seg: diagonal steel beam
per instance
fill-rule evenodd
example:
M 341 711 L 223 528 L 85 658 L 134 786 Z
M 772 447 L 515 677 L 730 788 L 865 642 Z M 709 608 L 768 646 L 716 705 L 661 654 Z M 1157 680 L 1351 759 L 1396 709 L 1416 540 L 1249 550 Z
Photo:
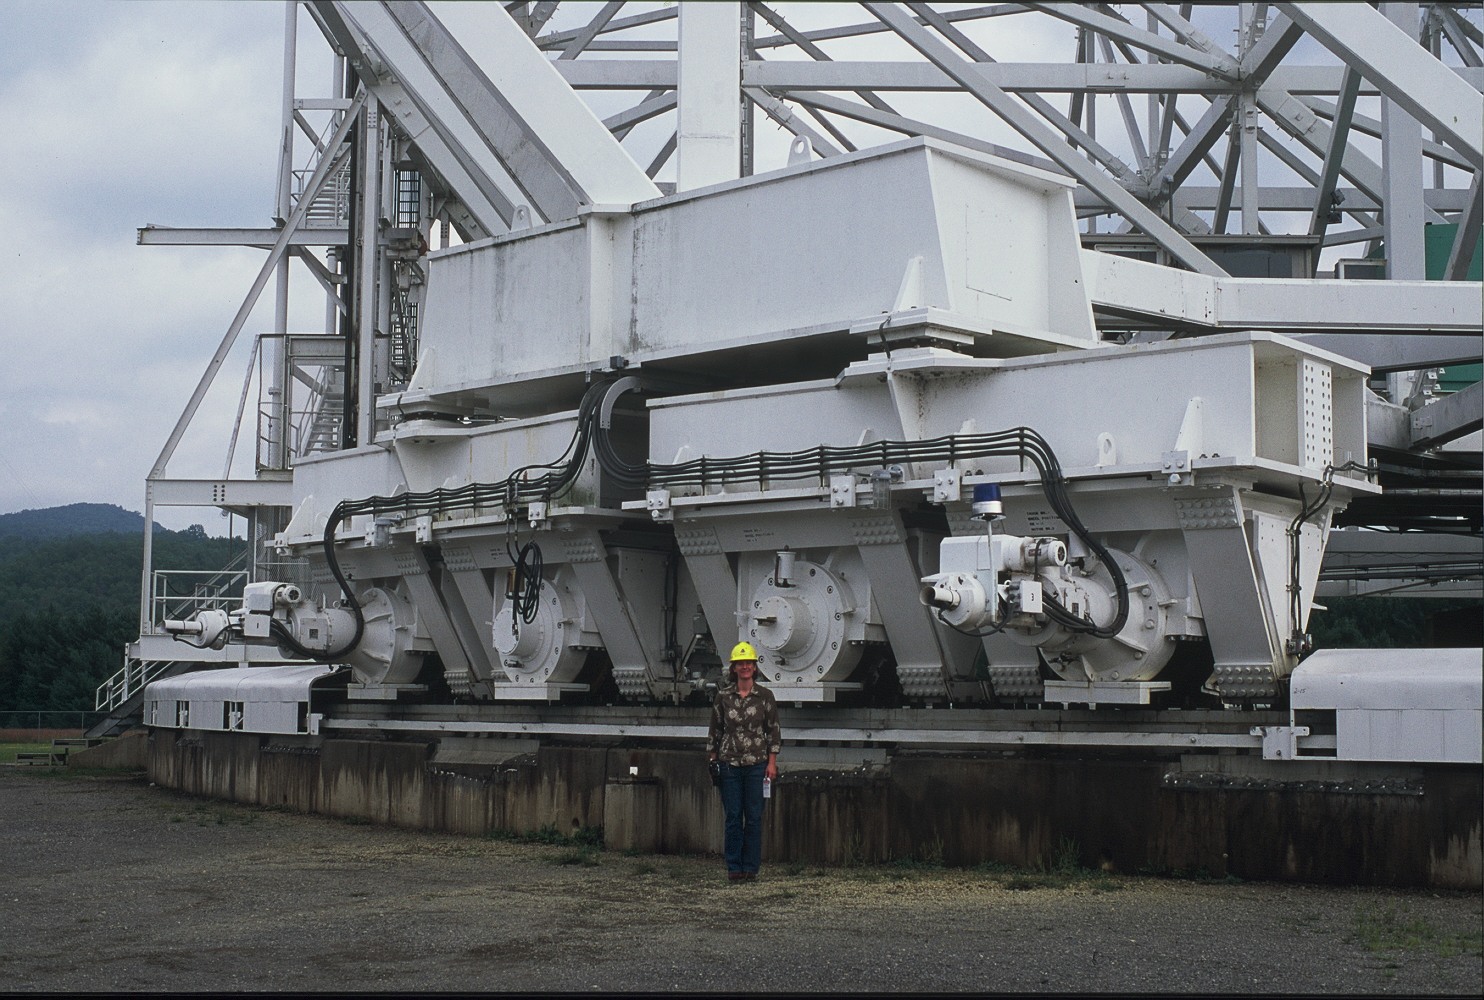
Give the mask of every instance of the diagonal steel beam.
M 619 31 L 629 28 L 671 20 L 677 17 L 678 9 L 673 6 L 607 21 L 600 29 L 599 34 Z M 533 39 L 538 48 L 545 50 L 565 47 L 583 34 L 587 27 L 554 32 Z
M 345 54 L 361 79 L 382 106 L 391 109 L 400 130 L 410 137 L 420 172 L 441 182 L 443 188 L 462 206 L 463 223 L 474 239 L 506 231 L 514 217 L 514 205 L 520 194 L 492 157 L 484 163 L 441 124 L 407 79 L 392 76 L 379 52 L 355 22 L 345 17 L 338 4 L 315 2 L 307 7 L 330 41 Z M 487 167 L 496 168 L 493 175 Z
M 874 21 L 803 31 L 805 37 L 816 42 L 885 32 L 890 30 L 879 21 Z M 942 12 L 949 21 L 972 20 L 1025 13 L 1027 9 L 1025 5 L 1017 3 L 1004 3 Z M 772 48 L 793 44 L 786 37 L 780 35 L 757 39 L 754 48 Z
M 1390 99 L 1464 156 L 1475 169 L 1484 169 L 1484 108 L 1478 92 L 1378 11 L 1364 3 L 1304 4 L 1278 3 L 1280 9 L 1336 55 L 1358 69 Z
M 1237 105 L 1237 95 L 1233 94 L 1216 98 L 1168 161 L 1150 181 L 1149 189 L 1151 197 L 1158 197 L 1178 186 L 1210 151 L 1228 127 Z M 1302 35 L 1302 31 L 1285 18 L 1280 18 L 1259 41 L 1244 54 L 1240 64 L 1240 72 L 1244 86 L 1260 86 Z
M 826 112 L 907 135 L 922 136 L 939 139 L 992 155 L 1007 158 L 1043 169 L 1055 170 L 1055 164 L 997 144 L 926 122 L 884 112 L 828 94 L 812 92 L 797 92 L 789 96 L 810 109 Z
M 563 49 L 558 60 L 569 60 L 577 58 L 582 52 L 607 25 L 624 5 L 623 0 L 610 0 L 598 13 Z
M 788 103 L 759 88 L 743 88 L 743 93 L 771 119 L 793 135 L 808 138 L 815 151 L 823 157 L 839 156 L 842 151 L 831 143 L 793 111 Z
M 1227 231 L 1228 220 L 1238 173 L 1241 153 L 1241 147 L 1235 135 L 1230 135 L 1219 179 L 1219 189 L 1216 206 L 1213 212 L 1212 230 L 1216 233 L 1223 233 Z
M 1266 80 L 1303 36 L 1303 29 L 1281 13 L 1265 30 L 1261 38 L 1242 54 L 1239 68 L 1240 78 L 1249 90 L 1255 83 Z
M 1484 63 L 1469 36 L 1468 29 L 1473 27 L 1451 8 L 1442 4 L 1434 4 L 1432 9 L 1439 17 L 1443 32 L 1466 66 L 1477 68 Z
M 1332 129 L 1322 121 L 1295 95 L 1281 89 L 1264 87 L 1258 90 L 1256 97 L 1258 108 L 1285 132 L 1301 143 L 1317 157 L 1324 157 L 1329 146 Z M 1340 166 L 1341 175 L 1378 203 L 1383 201 L 1384 177 L 1380 165 L 1353 145 L 1346 144 Z
M 1181 42 L 1195 49 L 1209 53 L 1224 52 L 1220 47 L 1179 12 L 1175 11 L 1169 4 L 1163 3 L 1146 2 L 1139 5 L 1170 29 Z M 1230 58 L 1230 53 L 1224 53 Z
M 1333 208 L 1335 187 L 1340 175 L 1340 169 L 1361 80 L 1360 74 L 1352 68 L 1347 69 L 1331 124 L 1332 128 L 1325 154 L 1320 178 L 1316 188 L 1316 199 L 1310 222 L 1309 233 L 1323 237 Z
M 1437 162 L 1468 171 L 1473 171 L 1466 159 L 1449 146 L 1432 140 L 1423 139 L 1423 155 Z M 1380 120 L 1353 112 L 1350 117 L 1350 130 L 1356 133 L 1378 138 L 1384 134 Z M 1320 97 L 1307 95 L 1301 98 L 1303 103 L 1322 118 L 1333 121 L 1337 113 L 1336 102 Z
M 1321 180 L 1321 174 L 1306 163 L 1293 151 L 1281 143 L 1269 132 L 1264 131 L 1259 133 L 1259 141 L 1269 152 L 1291 169 L 1294 173 L 1317 189 Z M 1348 215 L 1362 226 L 1376 226 L 1375 218 L 1364 209 L 1376 207 L 1358 203 L 1360 195 L 1356 193 L 1357 203 L 1344 211 Z M 1441 219 L 1433 209 L 1427 208 L 1429 218 Z M 1264 192 L 1270 192 L 1273 188 L 1267 187 Z
M 384 0 L 354 7 L 355 18 L 376 24 L 378 37 L 398 32 L 416 58 L 432 71 L 443 98 L 458 112 L 529 197 L 531 208 L 548 220 L 572 216 L 583 204 L 628 204 L 660 196 L 655 186 L 508 15 L 494 6 L 479 43 L 489 46 L 498 57 L 478 63 L 419 0 Z
M 1123 120 L 1127 136 L 1136 158 L 1140 164 L 1141 172 L 1147 175 L 1149 168 L 1149 158 L 1129 96 L 1126 92 L 1119 91 L 1114 96 Z M 1106 36 L 1100 35 L 1097 40 L 1106 62 L 1111 65 L 1116 63 L 1110 40 Z
M 659 91 L 650 93 L 640 104 L 602 120 L 604 126 L 618 138 L 622 138 L 636 125 L 676 108 L 678 101 L 678 97 L 675 91 Z
M 831 57 L 815 43 L 796 29 L 778 13 L 763 3 L 752 0 L 747 5 L 800 49 L 816 61 L 825 62 L 833 61 Z M 889 113 L 896 113 L 885 101 L 869 90 L 854 90 L 856 94 L 873 107 Z
M 1021 100 L 1064 133 L 1072 144 L 1083 149 L 1123 182 L 1130 183 L 1137 179 L 1135 170 L 1068 117 L 1061 114 L 1048 100 L 1032 93 L 1022 93 Z M 908 3 L 907 7 L 917 13 L 924 22 L 932 27 L 977 62 L 993 64 L 997 61 L 927 3 Z
M 1121 186 L 1067 147 L 1064 136 L 1002 90 L 989 83 L 975 71 L 974 64 L 967 62 L 916 20 L 908 11 L 893 3 L 867 2 L 862 5 L 940 69 L 1070 174 L 1105 200 L 1116 211 L 1142 230 L 1181 263 L 1200 273 L 1216 276 L 1226 273 L 1172 226 Z
M 1116 38 L 1175 62 L 1194 67 L 1224 79 L 1235 80 L 1238 75 L 1238 63 L 1227 54 L 1207 52 L 1138 28 L 1123 19 L 1092 10 L 1082 4 L 1066 3 L 1025 3 L 1024 7 L 1046 13 L 1068 22 L 1092 29 L 1107 37 Z
M 1468 274 L 1472 259 L 1478 252 L 1481 228 L 1484 223 L 1484 206 L 1481 202 L 1481 178 L 1484 172 L 1476 172 L 1469 189 L 1466 205 L 1459 218 L 1458 228 L 1443 275 L 1445 280 L 1464 280 Z
M 198 383 L 149 473 L 146 480 L 161 479 L 180 441 L 233 346 L 268 281 L 289 249 L 294 234 L 302 223 L 328 177 L 343 164 L 350 154 L 346 141 L 359 119 L 367 98 L 367 90 L 361 89 L 326 146 L 334 153 L 322 158 L 306 184 L 304 191 L 285 224 Z

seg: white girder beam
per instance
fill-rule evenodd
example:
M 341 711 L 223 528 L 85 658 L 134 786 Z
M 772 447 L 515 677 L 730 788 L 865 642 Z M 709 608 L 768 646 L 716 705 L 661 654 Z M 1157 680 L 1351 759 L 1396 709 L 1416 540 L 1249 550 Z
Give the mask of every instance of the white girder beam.
M 436 76 L 440 85 L 476 127 L 482 139 L 525 191 L 542 201 L 530 205 L 548 219 L 565 217 L 584 204 L 630 204 L 659 196 L 655 187 L 586 105 L 576 98 L 547 59 L 502 8 L 492 6 L 477 38 L 465 40 L 477 48 L 471 53 L 417 0 L 389 0 L 381 5 L 367 5 L 367 11 L 382 8 Z
M 1425 282 L 1234 278 L 1194 274 L 1096 251 L 1082 250 L 1083 269 L 1095 308 L 1169 323 L 1173 327 L 1212 331 L 1257 329 L 1287 332 L 1411 331 L 1476 335 L 1484 326 L 1484 290 L 1478 282 Z
M 1420 332 L 1407 334 L 1322 333 L 1296 335 L 1295 339 L 1365 364 L 1378 374 L 1457 364 L 1477 363 L 1484 354 L 1484 337 L 1478 334 L 1450 336 Z
M 1433 4 L 1432 11 L 1439 16 L 1443 32 L 1466 66 L 1477 67 L 1484 65 L 1484 62 L 1469 36 L 1469 30 L 1472 26 L 1461 17 L 1456 11 L 1444 4 Z
M 1000 89 L 1012 92 L 1178 93 L 1212 95 L 1241 93 L 1245 82 L 1216 78 L 1194 68 L 1175 64 L 1029 63 L 976 63 L 972 72 Z M 831 61 L 743 61 L 741 85 L 765 88 L 777 94 L 796 89 L 837 91 L 846 90 L 951 92 L 963 89 L 955 80 L 929 63 L 835 59 Z M 551 65 L 575 89 L 642 90 L 676 87 L 677 62 L 671 58 L 570 60 Z M 1268 88 L 1296 95 L 1334 96 L 1339 92 L 1345 67 L 1314 65 L 1277 66 L 1266 78 Z M 1468 88 L 1484 91 L 1484 68 L 1460 68 L 1451 71 Z M 1374 85 L 1362 84 L 1361 97 L 1375 96 L 1381 93 Z
M 1475 89 L 1419 45 L 1408 34 L 1366 3 L 1281 3 L 1276 6 L 1329 49 L 1361 72 L 1389 98 L 1464 156 L 1477 169 L 1484 169 L 1484 105 Z
M 751 101 L 780 126 L 795 136 L 808 138 L 815 152 L 824 157 L 838 155 L 842 152 L 798 115 L 790 105 L 765 91 L 755 88 L 744 88 L 743 92 Z
M 623 0 L 610 0 L 586 26 L 578 31 L 574 37 L 563 46 L 559 60 L 568 60 L 577 58 L 582 52 L 610 22 L 623 6 Z
M 620 18 L 605 19 L 596 34 L 609 33 L 670 20 L 677 16 L 676 7 L 669 7 Z M 584 34 L 592 24 L 588 26 L 541 35 L 534 40 L 539 49 L 564 49 Z M 550 4 L 554 9 L 558 4 Z
M 271 247 L 282 234 L 282 230 L 275 228 L 204 228 L 160 226 L 151 224 L 138 228 L 136 243 L 141 246 L 247 246 L 264 248 Z M 346 228 L 306 228 L 298 229 L 289 235 L 288 245 L 295 247 L 324 246 L 342 246 L 348 241 Z
M 1259 192 L 1259 203 L 1262 211 L 1313 213 L 1316 190 L 1315 186 L 1263 184 Z M 1207 212 L 1215 206 L 1219 190 L 1216 186 L 1187 183 L 1176 190 L 1170 202 L 1178 209 Z M 1468 191 L 1456 188 L 1429 188 L 1424 190 L 1424 202 L 1428 210 L 1439 214 L 1462 212 L 1468 200 Z M 1366 193 L 1352 187 L 1336 185 L 1335 191 L 1343 197 L 1341 207 L 1346 214 L 1378 212 L 1382 204 Z M 1090 209 L 1100 203 L 1089 192 L 1078 191 L 1075 197 L 1078 209 Z M 1234 205 L 1240 208 L 1240 193 L 1234 199 Z M 1337 235 L 1331 228 L 1327 235 Z
M 155 479 L 150 485 L 151 497 L 155 506 L 225 506 L 240 507 L 263 506 L 293 506 L 292 481 L 286 473 L 279 478 L 235 479 Z
M 1422 131 L 1420 122 L 1387 95 L 1382 100 L 1382 158 L 1385 205 L 1383 212 L 1388 277 L 1409 280 L 1424 280 L 1426 276 L 1422 189 L 1418 181 L 1422 168 Z M 1422 51 L 1417 44 L 1419 9 L 1417 3 L 1383 3 L 1382 9 L 1387 18 L 1413 43 L 1412 48 Z
M 646 99 L 633 107 L 603 119 L 604 126 L 614 134 L 625 133 L 636 125 L 676 108 L 678 101 L 677 95 L 671 90 Z
M 1484 428 L 1484 383 L 1476 382 L 1469 386 L 1414 410 L 1411 417 L 1411 446 L 1419 450 L 1433 449 Z
M 925 122 L 879 111 L 868 106 L 826 94 L 796 93 L 793 98 L 806 106 L 909 135 L 920 135 L 943 140 L 986 153 L 1030 164 L 1043 169 L 1056 170 L 1055 164 L 984 140 Z
M 397 34 L 388 32 L 382 46 L 397 46 L 403 66 L 400 72 L 389 66 L 381 46 L 373 46 L 357 22 L 344 16 L 338 4 L 313 3 L 308 6 L 329 38 L 345 53 L 364 83 L 412 142 L 423 170 L 441 181 L 467 211 L 462 223 L 471 239 L 506 232 L 514 218 L 516 203 L 522 200 L 512 179 L 489 150 L 482 150 L 466 122 L 441 120 L 438 108 L 429 105 L 429 96 L 437 94 L 437 84 Z
M 1276 87 L 1259 88 L 1256 98 L 1258 107 L 1285 132 L 1297 140 L 1318 157 L 1324 158 L 1331 144 L 1332 127 L 1319 119 L 1295 94 Z M 1339 168 L 1339 173 L 1379 202 L 1384 198 L 1384 176 L 1381 166 L 1352 145 L 1345 144 Z
M 386 82 L 389 74 L 375 74 L 379 60 L 404 88 L 405 101 L 388 108 L 407 132 L 406 111 L 418 112 L 451 164 L 433 162 L 457 192 L 465 191 L 450 173 L 461 171 L 490 202 L 525 203 L 540 220 L 571 217 L 585 204 L 628 204 L 657 197 L 660 193 L 586 105 L 577 98 L 549 62 L 508 14 L 492 5 L 477 38 L 467 40 L 476 48 L 472 54 L 421 3 L 392 0 L 368 4 L 317 3 L 322 17 L 334 14 L 357 31 L 347 38 L 336 32 L 337 41 L 353 50 L 362 35 L 376 51 L 358 53 L 363 68 Z M 419 147 L 426 133 L 418 130 L 410 138 Z M 501 212 L 501 221 L 508 226 L 513 216 Z

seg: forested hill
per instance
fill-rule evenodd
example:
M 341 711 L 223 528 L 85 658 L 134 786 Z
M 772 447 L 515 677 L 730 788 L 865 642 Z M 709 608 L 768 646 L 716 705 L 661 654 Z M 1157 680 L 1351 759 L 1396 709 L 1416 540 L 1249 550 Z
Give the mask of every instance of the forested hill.
M 24 612 L 73 613 L 95 608 L 137 614 L 142 563 L 143 519 L 139 514 L 106 504 L 80 504 L 0 516 L 0 624 Z M 156 568 L 212 570 L 224 568 L 244 547 L 242 539 L 212 538 L 198 525 L 179 532 L 156 527 L 153 543 Z
M 137 636 L 142 563 L 143 516 L 106 504 L 77 504 L 0 516 L 0 714 L 8 710 L 92 710 L 94 687 L 122 666 L 124 645 Z M 220 570 L 243 552 L 244 540 L 208 537 L 200 525 L 177 532 L 155 526 L 153 542 L 156 569 Z
M 142 535 L 144 520 L 142 515 L 112 504 L 79 503 L 69 505 L 0 514 L 0 538 L 17 537 L 30 539 L 112 533 L 131 533 L 137 538 Z M 155 531 L 164 530 L 156 523 Z

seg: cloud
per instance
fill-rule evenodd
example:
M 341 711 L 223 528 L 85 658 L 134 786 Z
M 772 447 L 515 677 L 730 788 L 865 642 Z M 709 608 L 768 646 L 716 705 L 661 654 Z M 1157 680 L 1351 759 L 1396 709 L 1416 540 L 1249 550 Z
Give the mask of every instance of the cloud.
M 6 32 L 0 42 L 0 120 L 7 121 L 8 160 L 29 168 L 0 190 L 0 206 L 11 237 L 0 256 L 0 295 L 7 304 L 0 326 L 7 362 L 0 380 L 0 511 L 88 500 L 141 508 L 144 477 L 263 259 L 261 250 L 135 247 L 135 228 L 150 221 L 179 225 L 264 225 L 273 211 L 283 8 L 276 4 L 11 2 L 6 8 Z M 200 423 L 220 437 L 210 460 L 182 454 L 181 464 L 200 474 L 217 475 L 246 357 L 245 344 L 223 375 L 224 387 Z M 254 314 L 249 333 L 271 322 L 271 303 Z

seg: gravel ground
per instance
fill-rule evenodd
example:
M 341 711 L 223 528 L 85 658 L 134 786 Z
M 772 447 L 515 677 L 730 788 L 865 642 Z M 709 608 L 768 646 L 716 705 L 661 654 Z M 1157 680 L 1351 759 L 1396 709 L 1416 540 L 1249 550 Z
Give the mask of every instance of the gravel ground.
M 1484 988 L 1480 894 L 1183 881 L 1088 873 L 1068 875 L 888 867 L 835 870 L 772 865 L 756 883 L 728 885 L 716 858 L 623 855 L 550 845 L 411 832 L 194 799 L 131 778 L 0 767 L 0 990 L 15 991 L 758 991 L 1185 992 L 1479 995 Z

